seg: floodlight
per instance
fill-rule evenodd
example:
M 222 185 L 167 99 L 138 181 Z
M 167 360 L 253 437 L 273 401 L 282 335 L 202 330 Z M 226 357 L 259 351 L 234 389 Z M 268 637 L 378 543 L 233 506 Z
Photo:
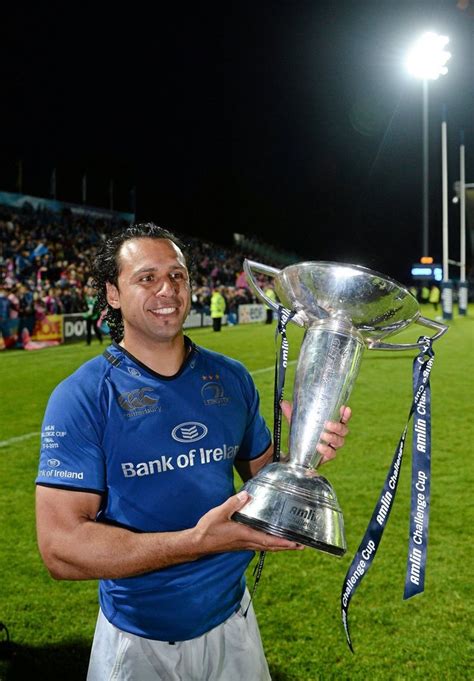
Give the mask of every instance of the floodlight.
M 448 71 L 446 64 L 451 57 L 451 53 L 444 49 L 449 42 L 449 38 L 432 32 L 427 32 L 421 36 L 410 52 L 407 58 L 406 65 L 409 72 L 414 76 L 423 80 L 435 80 L 441 75 L 445 75 Z

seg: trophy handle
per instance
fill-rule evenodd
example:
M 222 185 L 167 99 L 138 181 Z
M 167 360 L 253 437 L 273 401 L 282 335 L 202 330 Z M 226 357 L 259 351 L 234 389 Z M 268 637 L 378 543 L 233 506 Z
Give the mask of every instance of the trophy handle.
M 251 260 L 245 259 L 243 263 L 243 267 L 248 280 L 258 297 L 262 299 L 277 313 L 279 306 L 264 293 L 255 280 L 253 276 L 252 270 L 265 274 L 267 276 L 275 277 L 280 273 L 279 269 L 256 262 Z
M 375 341 L 368 345 L 368 349 L 381 350 L 400 350 L 421 349 L 422 343 L 394 344 Z M 437 333 L 430 338 L 433 342 L 445 334 L 449 327 L 442 323 L 420 316 L 419 316 L 415 323 L 419 324 L 423 326 L 437 330 Z

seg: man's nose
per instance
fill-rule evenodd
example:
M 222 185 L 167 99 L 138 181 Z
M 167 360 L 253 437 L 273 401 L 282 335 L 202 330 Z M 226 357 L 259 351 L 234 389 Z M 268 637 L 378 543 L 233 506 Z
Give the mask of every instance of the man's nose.
M 160 295 L 167 296 L 174 295 L 177 290 L 177 283 L 167 277 L 163 277 L 162 279 L 158 280 L 155 292 L 155 295 Z

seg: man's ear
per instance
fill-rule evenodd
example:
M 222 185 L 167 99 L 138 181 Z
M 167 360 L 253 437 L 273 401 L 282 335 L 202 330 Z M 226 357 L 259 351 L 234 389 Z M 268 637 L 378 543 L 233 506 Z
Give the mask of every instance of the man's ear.
M 120 309 L 119 291 L 117 287 L 109 282 L 106 282 L 106 295 L 107 301 L 110 306 L 115 309 Z

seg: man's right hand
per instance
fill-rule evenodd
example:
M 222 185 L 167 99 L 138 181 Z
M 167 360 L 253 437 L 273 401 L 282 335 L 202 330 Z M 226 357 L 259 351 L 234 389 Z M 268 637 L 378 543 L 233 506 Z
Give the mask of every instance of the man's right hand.
M 196 545 L 203 555 L 228 551 L 247 550 L 276 552 L 286 550 L 300 550 L 305 549 L 303 545 L 260 531 L 231 519 L 233 514 L 244 507 L 250 498 L 248 492 L 242 491 L 231 497 L 223 504 L 210 510 L 198 522 L 193 531 L 195 533 Z

